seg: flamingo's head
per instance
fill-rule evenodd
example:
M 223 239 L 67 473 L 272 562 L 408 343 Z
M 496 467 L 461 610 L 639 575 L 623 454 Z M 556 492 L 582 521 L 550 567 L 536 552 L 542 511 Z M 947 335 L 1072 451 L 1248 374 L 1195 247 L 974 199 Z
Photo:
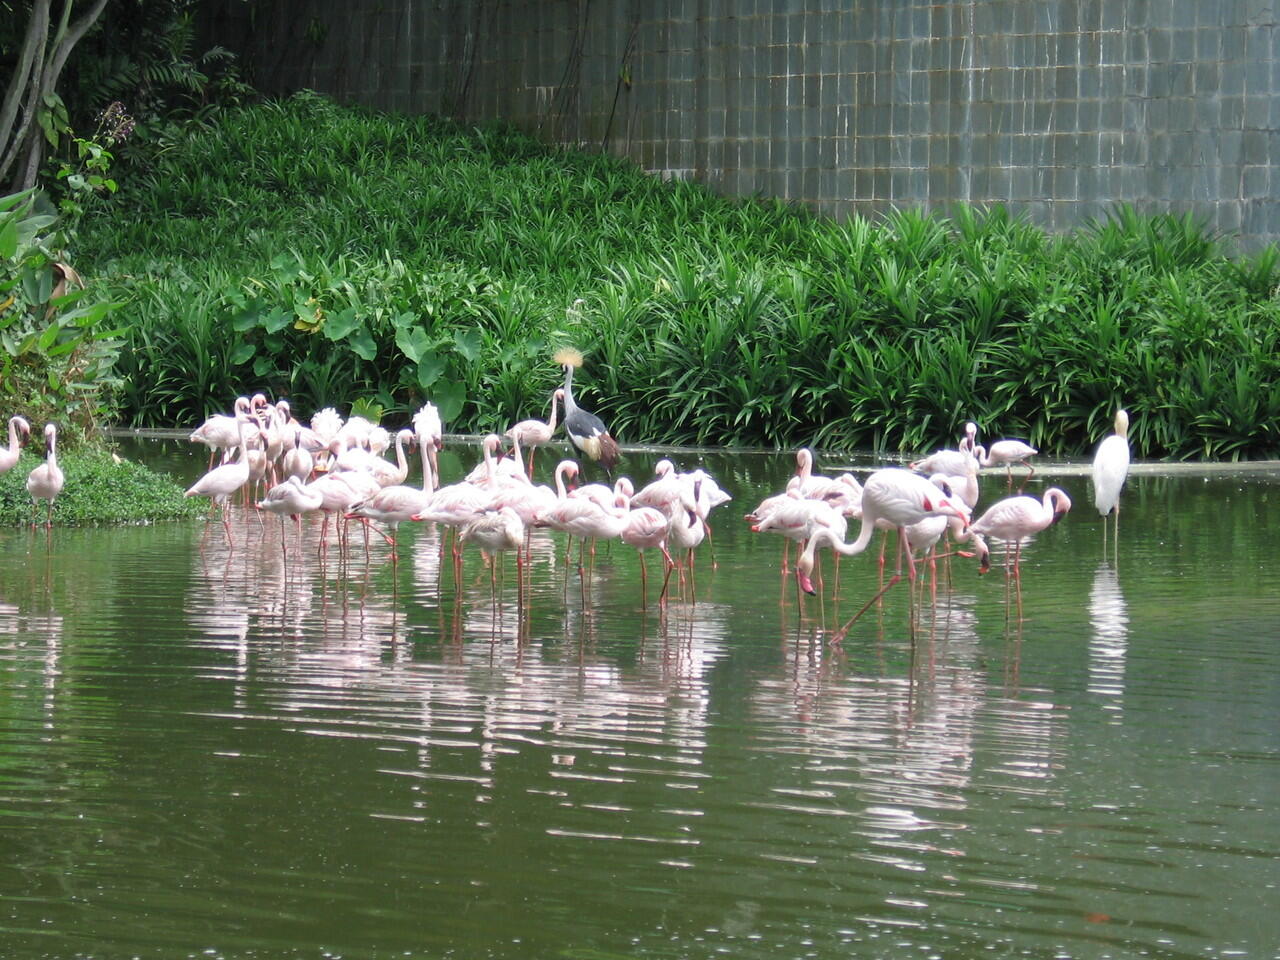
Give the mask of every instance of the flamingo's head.
M 1054 514 L 1052 522 L 1056 524 L 1068 513 L 1071 508 L 1072 504 L 1066 493 L 1057 488 L 1053 488 L 1048 492 L 1053 503 Z
M 797 565 L 796 570 L 797 581 L 802 590 L 808 594 L 813 595 L 817 592 L 812 582 L 811 577 L 812 570 L 814 563 L 813 557 L 802 553 Z

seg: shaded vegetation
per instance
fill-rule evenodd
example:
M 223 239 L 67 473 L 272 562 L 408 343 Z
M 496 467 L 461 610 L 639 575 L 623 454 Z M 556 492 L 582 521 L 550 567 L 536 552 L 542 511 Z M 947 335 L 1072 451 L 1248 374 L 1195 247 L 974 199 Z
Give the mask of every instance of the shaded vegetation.
M 54 525 L 67 525 L 110 523 L 145 523 L 163 520 L 200 518 L 208 511 L 208 500 L 201 498 L 184 499 L 182 488 L 171 478 L 129 461 L 117 461 L 105 451 L 59 455 L 59 464 L 65 475 L 65 485 L 54 506 Z M 42 461 L 28 450 L 20 459 L 18 465 L 0 477 L 0 527 L 28 524 L 35 518 L 43 525 L 45 517 L 45 502 L 35 511 L 25 485 L 27 474 Z
M 609 157 L 551 149 L 508 129 L 470 129 L 430 117 L 399 117 L 337 106 L 311 93 L 296 97 L 232 111 L 121 176 L 119 193 L 82 222 L 80 260 L 107 298 L 127 303 L 127 348 L 117 365 L 123 418 L 135 425 L 192 425 L 249 389 L 289 397 L 297 411 L 364 400 L 400 417 L 428 398 L 438 403 L 452 430 L 485 432 L 541 410 L 560 376 L 550 359 L 554 345 L 572 341 L 588 355 L 574 387 L 624 442 L 658 441 L 919 451 L 953 441 L 963 420 L 978 420 L 984 436 L 1021 436 L 1048 454 L 1082 454 L 1107 432 L 1116 406 L 1129 408 L 1137 456 L 1234 459 L 1276 456 L 1280 418 L 1279 257 L 1274 247 L 1243 260 L 1226 256 L 1223 242 L 1188 215 L 1141 216 L 1127 207 L 1069 236 L 1052 236 L 1001 209 L 957 208 L 944 218 L 908 210 L 877 220 L 830 221 L 776 202 L 721 198 L 689 183 L 661 181 Z

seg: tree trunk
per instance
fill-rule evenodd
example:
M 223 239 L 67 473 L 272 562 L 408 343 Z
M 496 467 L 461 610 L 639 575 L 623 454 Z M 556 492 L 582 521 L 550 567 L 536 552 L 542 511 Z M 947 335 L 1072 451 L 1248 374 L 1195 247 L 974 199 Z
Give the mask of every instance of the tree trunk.
M 45 96 L 56 91 L 58 79 L 72 50 L 102 15 L 108 0 L 95 0 L 89 9 L 73 23 L 70 19 L 75 0 L 65 0 L 55 35 L 49 38 L 51 0 L 34 0 L 21 53 L 0 108 L 0 183 L 14 170 L 10 193 L 34 186 L 44 151 L 43 132 L 36 120 L 38 111 L 43 108 Z

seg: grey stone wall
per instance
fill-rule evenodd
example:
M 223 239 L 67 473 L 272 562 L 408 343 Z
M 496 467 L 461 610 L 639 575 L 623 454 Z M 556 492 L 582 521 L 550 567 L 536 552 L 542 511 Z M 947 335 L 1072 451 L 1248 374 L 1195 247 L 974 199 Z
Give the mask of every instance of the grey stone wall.
M 307 86 L 339 97 L 391 110 L 441 112 L 467 119 L 502 118 L 553 141 L 612 151 L 662 175 L 695 178 L 725 192 L 783 197 L 834 215 L 877 212 L 896 206 L 1004 203 L 1051 228 L 1071 227 L 1124 201 L 1150 211 L 1193 212 L 1251 249 L 1280 237 L 1280 88 L 1275 3 L 1258 0 L 735 0 L 266 0 L 251 5 L 232 0 L 216 19 L 216 38 L 246 53 L 262 86 L 280 93 Z

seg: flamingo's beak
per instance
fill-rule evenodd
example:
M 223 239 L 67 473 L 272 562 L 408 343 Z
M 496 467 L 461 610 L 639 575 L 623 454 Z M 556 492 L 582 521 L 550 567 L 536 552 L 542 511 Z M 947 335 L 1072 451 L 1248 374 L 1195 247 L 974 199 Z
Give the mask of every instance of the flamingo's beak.
M 800 586 L 808 595 L 815 595 L 817 592 L 807 571 L 803 570 L 797 567 L 797 579 Z

